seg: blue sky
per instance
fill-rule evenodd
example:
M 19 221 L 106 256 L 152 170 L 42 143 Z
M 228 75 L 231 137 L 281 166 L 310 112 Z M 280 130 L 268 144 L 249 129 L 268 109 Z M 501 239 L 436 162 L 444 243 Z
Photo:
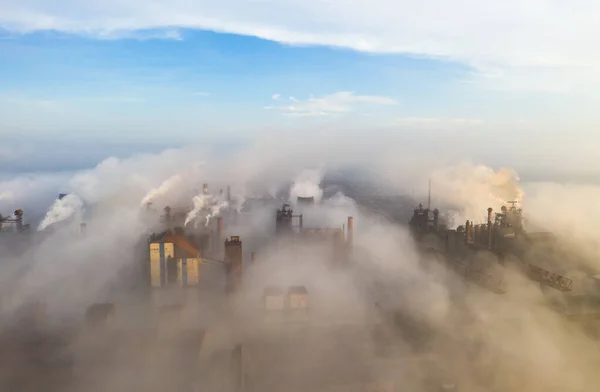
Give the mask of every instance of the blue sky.
M 432 115 L 468 117 L 470 113 L 450 98 L 459 95 L 468 100 L 472 90 L 461 81 L 468 77 L 469 68 L 460 64 L 396 55 L 363 54 L 345 49 L 287 46 L 253 37 L 197 31 L 184 31 L 181 40 L 140 39 L 98 40 L 56 33 L 36 33 L 0 41 L 4 60 L 0 69 L 3 96 L 26 102 L 37 103 L 43 113 L 68 128 L 88 120 L 128 127 L 159 121 L 183 120 L 190 125 L 243 129 L 289 121 L 280 111 L 264 108 L 289 104 L 289 96 L 304 101 L 312 96 L 318 98 L 346 90 L 360 96 L 377 96 L 398 100 L 397 104 L 365 104 L 353 109 L 363 114 L 383 114 L 390 116 L 428 117 Z M 41 119 L 30 119 L 24 123 L 37 124 Z M 274 94 L 282 95 L 278 101 L 271 98 Z M 68 118 L 59 115 L 64 109 Z M 55 114 L 63 118 L 55 120 Z M 104 119 L 108 115 L 114 119 Z
M 3 0 L 0 23 L 0 135 L 11 143 L 13 152 L 1 155 L 5 161 L 19 152 L 36 151 L 52 142 L 64 144 L 45 156 L 52 157 L 78 143 L 89 151 L 81 158 L 101 156 L 112 149 L 116 153 L 192 143 L 222 143 L 254 137 L 265 130 L 290 129 L 300 132 L 328 127 L 347 128 L 367 132 L 390 132 L 410 137 L 472 142 L 474 153 L 494 143 L 506 151 L 511 145 L 506 138 L 518 138 L 521 145 L 536 146 L 548 154 L 558 146 L 579 149 L 579 156 L 595 156 L 589 142 L 576 142 L 600 124 L 596 109 L 599 58 L 584 46 L 594 25 L 584 14 L 594 15 L 598 11 L 593 4 L 575 4 L 568 10 L 556 6 L 510 1 L 501 7 L 477 5 L 461 0 L 453 8 L 436 0 L 428 0 L 423 5 L 376 0 L 371 6 L 349 0 L 328 3 L 331 10 L 323 12 L 324 3 L 317 0 L 300 5 L 292 1 L 254 3 L 238 2 L 206 2 L 199 4 L 155 2 L 126 7 L 118 2 L 55 2 Z M 477 19 L 468 19 L 460 5 L 472 7 Z M 572 26 L 556 39 L 559 26 Z

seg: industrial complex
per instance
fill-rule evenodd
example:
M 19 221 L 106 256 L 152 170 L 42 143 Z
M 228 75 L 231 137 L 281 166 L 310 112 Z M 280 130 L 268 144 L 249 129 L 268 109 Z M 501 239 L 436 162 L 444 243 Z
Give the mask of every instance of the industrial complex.
M 428 329 L 403 313 L 380 305 L 376 295 L 362 303 L 349 297 L 337 300 L 353 306 L 326 305 L 328 291 L 299 272 L 302 265 L 314 264 L 335 276 L 350 276 L 349 271 L 358 271 L 357 261 L 361 251 L 356 245 L 355 218 L 349 215 L 335 227 L 310 227 L 306 216 L 316 213 L 313 197 L 300 197 L 292 203 L 282 205 L 271 214 L 275 229 L 267 239 L 244 238 L 228 229 L 241 219 L 239 208 L 220 208 L 216 214 L 207 203 L 208 217 L 202 225 L 186 224 L 189 212 L 161 205 L 160 218 L 145 240 L 139 278 L 145 282 L 144 301 L 153 310 L 141 325 L 132 326 L 122 322 L 131 311 L 115 300 L 91 304 L 81 311 L 83 320 L 59 327 L 46 325 L 47 307 L 42 298 L 22 304 L 2 327 L 1 343 L 0 391 L 225 391 L 229 392 L 330 391 L 463 391 L 450 369 L 440 369 L 428 351 Z M 499 214 L 488 209 L 488 222 L 481 224 L 467 223 L 451 230 L 442 221 L 438 210 L 418 205 L 408 225 L 425 264 L 436 260 L 468 285 L 475 285 L 502 296 L 511 290 L 503 272 L 515 267 L 531 280 L 562 294 L 561 298 L 549 295 L 556 310 L 569 316 L 594 313 L 595 298 L 571 295 L 574 280 L 542 264 L 531 252 L 532 247 L 554 242 L 552 235 L 527 232 L 522 223 L 522 211 L 515 206 L 502 206 Z M 261 270 L 269 254 L 285 255 L 287 264 L 301 266 L 285 275 L 288 280 L 269 279 Z M 18 210 L 10 217 L 0 217 L 2 233 L 18 235 L 29 231 L 23 220 L 23 210 Z M 411 390 L 406 380 L 409 372 L 422 374 L 420 387 Z M 459 344 L 448 337 L 435 336 L 436 343 L 449 347 Z M 158 214 L 150 202 L 141 214 Z M 230 203 L 230 188 L 221 196 Z M 85 235 L 86 224 L 80 224 L 81 235 Z M 205 183 L 203 195 L 210 193 Z

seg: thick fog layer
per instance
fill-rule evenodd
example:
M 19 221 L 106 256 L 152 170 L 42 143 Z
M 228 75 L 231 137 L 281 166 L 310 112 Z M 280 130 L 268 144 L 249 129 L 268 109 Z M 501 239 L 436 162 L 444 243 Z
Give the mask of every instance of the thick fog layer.
M 109 158 L 92 168 L 67 177 L 44 175 L 11 179 L 0 183 L 0 207 L 5 217 L 22 208 L 25 222 L 31 225 L 32 236 L 1 233 L 0 291 L 3 328 L 14 322 L 17 308 L 31 301 L 45 300 L 50 324 L 76 326 L 91 303 L 115 302 L 121 331 L 148 330 L 158 291 L 151 292 L 141 270 L 148 255 L 148 237 L 160 224 L 160 216 L 168 205 L 173 216 L 182 216 L 187 228 L 197 230 L 216 224 L 216 217 L 230 209 L 243 212 L 225 223 L 223 236 L 240 235 L 244 244 L 245 263 L 242 285 L 234 297 L 225 297 L 220 265 L 202 265 L 202 278 L 209 287 L 198 297 L 186 291 L 185 329 L 189 331 L 209 329 L 213 342 L 248 341 L 257 382 L 270 382 L 262 391 L 280 391 L 282 387 L 273 377 L 297 363 L 303 376 L 294 382 L 316 390 L 327 372 L 338 375 L 333 384 L 394 380 L 412 391 L 425 391 L 434 372 L 438 385 L 455 385 L 461 391 L 593 391 L 600 387 L 596 364 L 600 359 L 597 340 L 579 323 L 571 322 L 547 305 L 547 291 L 515 269 L 506 268 L 507 294 L 499 295 L 470 284 L 419 251 L 404 222 L 395 221 L 396 209 L 406 210 L 408 218 L 419 203 L 439 209 L 451 229 L 469 220 L 484 224 L 489 206 L 496 211 L 513 200 L 522 206 L 528 227 L 556 234 L 556 251 L 568 255 L 568 260 L 535 259 L 568 276 L 593 275 L 599 268 L 596 228 L 600 210 L 593 204 L 600 194 L 597 186 L 550 183 L 522 183 L 514 170 L 469 163 L 406 165 L 411 160 L 401 154 L 354 160 L 350 151 L 292 143 L 276 148 L 271 143 L 260 143 L 225 159 L 211 158 L 209 153 L 193 147 L 121 159 Z M 195 373 L 198 386 L 220 377 L 218 359 L 206 359 L 202 369 L 214 369 L 206 374 L 184 368 L 159 377 L 163 364 L 183 356 L 146 342 L 138 345 L 135 351 L 98 366 L 79 366 L 78 381 L 70 384 L 74 391 L 123 390 L 137 382 L 149 391 L 162 390 Z M 273 332 L 265 326 L 259 301 L 266 287 L 306 286 L 315 330 L 283 352 Z M 272 243 L 276 209 L 288 201 L 302 215 L 305 228 L 348 228 L 348 217 L 353 217 L 355 228 L 347 267 L 331 267 L 331 243 Z M 363 332 L 387 317 L 404 326 L 385 331 L 392 354 L 385 361 L 373 354 L 376 344 Z M 78 335 L 69 350 L 82 363 L 115 337 Z M 357 164 L 376 174 L 357 180 L 352 171 L 341 175 L 341 169 Z M 295 206 L 296 197 L 314 197 L 314 205 Z M 141 373 L 122 371 L 135 358 L 150 358 L 131 365 Z M 324 187 L 329 173 L 337 173 L 335 184 Z M 406 205 L 392 204 L 396 195 L 411 201 Z M 37 221 L 32 218 L 28 211 L 42 211 Z M 249 252 L 257 251 L 255 263 L 249 263 Z M 489 262 L 489 255 L 481 253 L 481 263 Z M 574 280 L 574 289 L 581 289 L 582 280 Z M 367 202 L 376 197 L 380 206 Z M 141 340 L 141 332 L 131 332 Z

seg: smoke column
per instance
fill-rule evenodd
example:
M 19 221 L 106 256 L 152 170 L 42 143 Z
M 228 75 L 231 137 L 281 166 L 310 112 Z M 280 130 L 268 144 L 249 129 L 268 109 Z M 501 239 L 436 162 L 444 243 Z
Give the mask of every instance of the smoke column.
M 186 226 L 192 221 L 202 214 L 203 212 L 207 212 L 205 225 L 208 225 L 211 219 L 219 214 L 221 210 L 228 207 L 229 203 L 226 201 L 219 200 L 212 195 L 206 195 L 202 194 L 200 195 L 194 196 L 192 200 L 193 204 L 193 208 L 187 215 L 183 226 Z
M 295 204 L 298 197 L 314 197 L 315 203 L 319 203 L 321 200 L 323 195 L 323 191 L 320 186 L 320 184 L 323 178 L 323 174 L 322 170 L 303 170 L 296 178 L 290 190 L 290 198 L 291 203 Z
M 491 207 L 497 209 L 511 201 L 523 202 L 524 192 L 519 183 L 519 176 L 513 169 L 501 168 L 496 171 L 489 167 L 481 165 L 461 164 L 434 171 L 431 177 L 433 203 L 432 208 L 436 207 L 436 201 L 445 204 L 437 207 L 443 210 L 450 210 L 450 214 L 453 218 L 453 222 L 447 222 L 452 226 L 463 224 L 466 220 L 485 221 L 487 208 Z
M 183 179 L 181 175 L 177 174 L 171 177 L 160 184 L 160 186 L 152 190 L 144 197 L 140 203 L 141 206 L 143 206 L 150 202 L 158 196 L 162 196 L 168 193 L 182 183 Z
M 51 225 L 66 220 L 75 215 L 80 216 L 82 212 L 83 202 L 76 194 L 69 194 L 60 199 L 56 200 L 38 227 L 38 231 L 42 231 Z

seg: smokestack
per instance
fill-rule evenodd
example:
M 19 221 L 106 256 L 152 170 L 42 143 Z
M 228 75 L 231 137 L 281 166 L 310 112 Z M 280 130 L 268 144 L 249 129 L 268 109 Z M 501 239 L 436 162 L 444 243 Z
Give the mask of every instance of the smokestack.
M 488 234 L 488 248 L 491 249 L 492 249 L 492 233 L 493 235 L 492 228 L 492 214 L 493 210 L 490 206 L 487 211 L 488 211 L 488 220 L 487 224 Z
M 433 212 L 434 218 L 434 228 L 436 232 L 439 230 L 439 211 L 436 207 Z
M 427 209 L 429 210 L 431 206 L 431 178 L 429 178 L 428 196 L 428 204 Z
M 208 185 L 209 184 L 205 183 L 203 185 L 203 194 L 206 195 L 210 192 L 209 191 Z
M 228 293 L 232 293 L 236 291 L 241 282 L 243 271 L 243 262 L 242 243 L 239 236 L 233 236 L 229 239 L 226 239 L 224 245 L 225 256 L 224 258 L 227 274 L 227 289 Z
M 251 263 L 254 264 L 256 260 L 256 254 L 255 252 L 251 252 Z
M 152 204 L 152 202 L 148 202 L 146 205 L 146 211 L 150 211 Z
M 349 216 L 347 222 L 348 236 L 347 240 L 349 245 L 352 245 L 353 241 L 354 225 L 354 218 L 351 216 Z
M 23 217 L 24 213 L 22 209 L 19 209 L 13 212 L 16 218 L 16 225 L 17 231 L 21 231 L 23 228 Z
M 86 223 L 81 223 L 80 226 L 80 233 L 84 235 L 85 235 L 86 231 Z
M 473 243 L 474 242 L 473 235 L 473 225 L 468 219 L 465 224 L 466 233 L 465 238 L 466 243 L 469 244 Z
M 222 239 L 222 234 L 224 230 L 224 227 L 223 218 L 220 216 L 217 217 L 216 227 L 214 232 L 213 241 L 213 256 L 220 259 L 221 255 L 222 255 L 220 246 Z
M 226 199 L 229 203 L 231 200 L 231 188 L 228 184 L 226 190 Z

